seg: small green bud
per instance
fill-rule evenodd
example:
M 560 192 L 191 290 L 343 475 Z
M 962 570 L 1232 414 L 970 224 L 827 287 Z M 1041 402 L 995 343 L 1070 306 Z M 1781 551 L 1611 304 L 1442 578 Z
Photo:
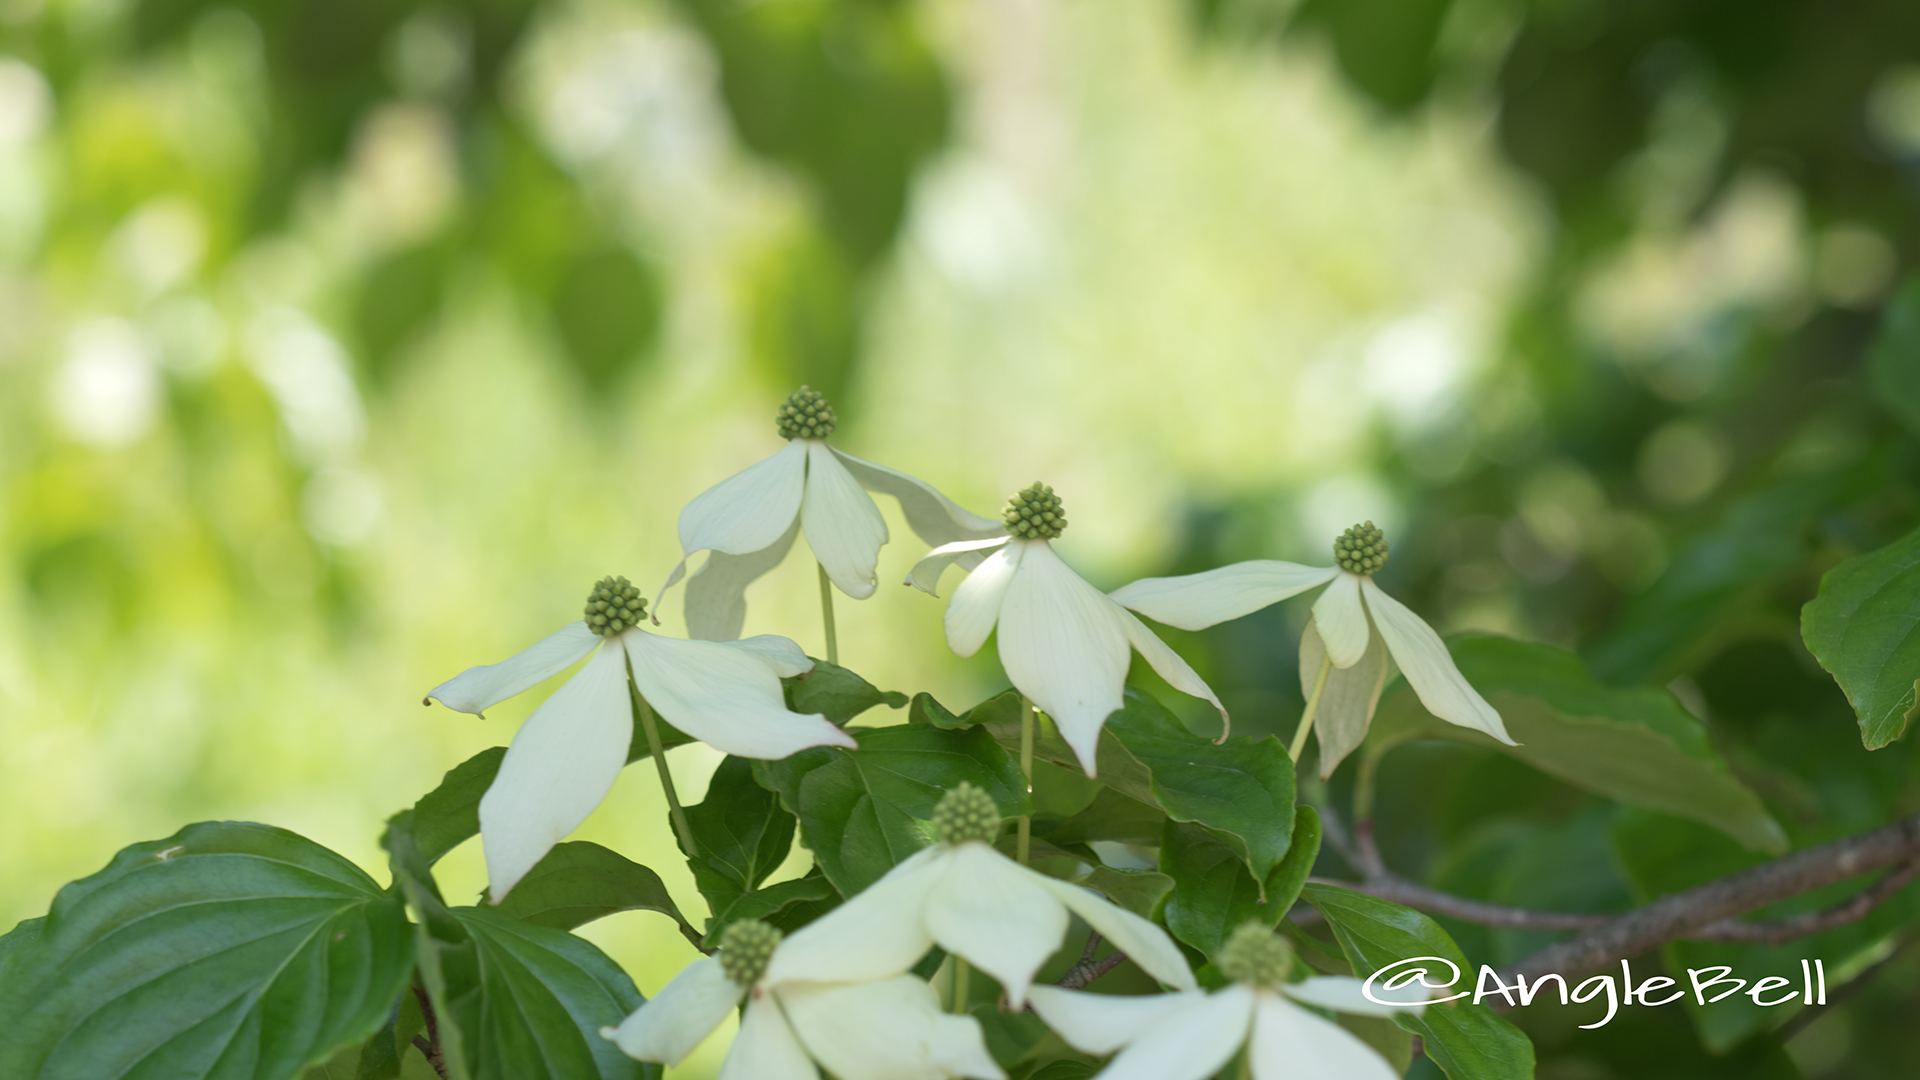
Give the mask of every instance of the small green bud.
M 584 607 L 584 620 L 594 633 L 601 636 L 617 634 L 630 627 L 639 625 L 644 620 L 647 602 L 626 577 L 604 577 L 594 586 Z
M 1334 557 L 1339 568 L 1356 574 L 1370 575 L 1382 569 L 1388 560 L 1388 547 L 1382 530 L 1368 522 L 1348 528 L 1334 543 Z
M 1012 497 L 1002 518 L 1009 532 L 1016 537 L 1027 539 L 1053 539 L 1060 536 L 1067 524 L 1061 501 L 1051 487 L 1037 482 Z
M 823 395 L 804 384 L 791 395 L 776 413 L 777 430 L 782 438 L 824 439 L 834 432 L 837 421 L 834 411 Z
M 757 981 L 766 968 L 774 951 L 784 937 L 782 931 L 757 919 L 743 919 L 729 924 L 721 936 L 717 953 L 722 969 L 729 979 L 739 986 L 748 987 Z
M 1258 922 L 1251 920 L 1244 923 L 1231 934 L 1216 957 L 1217 967 L 1229 980 L 1258 987 L 1274 987 L 1284 982 L 1292 967 L 1294 951 L 1290 943 Z
M 937 842 L 955 844 L 975 840 L 992 843 L 1000 831 L 1001 817 L 991 795 L 963 780 L 944 795 L 935 808 L 933 819 L 934 834 Z

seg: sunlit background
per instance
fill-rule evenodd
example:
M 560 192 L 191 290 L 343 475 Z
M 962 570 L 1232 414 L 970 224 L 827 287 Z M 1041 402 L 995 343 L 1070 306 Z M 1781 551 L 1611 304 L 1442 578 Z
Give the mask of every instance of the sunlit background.
M 1036 478 L 1059 490 L 1075 522 L 1058 549 L 1098 585 L 1260 556 L 1323 563 L 1340 528 L 1371 518 L 1395 541 L 1388 581 L 1444 630 L 1482 629 L 1582 648 L 1609 678 L 1664 681 L 1677 670 L 1608 631 L 1691 538 L 1767 483 L 1863 473 L 1896 428 L 1863 401 L 1859 354 L 1914 242 L 1910 164 L 1920 152 L 1920 66 L 1872 27 L 1786 26 L 1807 51 L 1745 68 L 1717 52 L 1712 22 L 1666 24 L 1604 4 L 1416 3 L 1375 25 L 1335 4 L 555 0 L 440 3 L 0 0 L 0 928 L 43 912 L 59 884 L 97 869 L 119 848 L 210 817 L 271 821 L 346 853 L 383 879 L 379 824 L 475 751 L 505 742 L 549 686 L 478 719 L 418 704 L 424 690 L 467 666 L 499 659 L 570 620 L 593 579 L 623 572 L 651 595 L 679 555 L 674 519 L 691 496 L 778 448 L 772 410 L 801 381 L 826 390 L 842 418 L 836 446 L 924 478 L 983 514 Z M 879 684 L 965 705 L 1006 685 L 991 651 L 961 663 L 940 638 L 941 602 L 894 585 L 923 550 L 891 505 L 878 595 L 839 607 L 843 661 Z M 1300 706 L 1291 645 L 1306 614 L 1292 604 L 1209 634 L 1167 636 L 1215 682 L 1244 732 L 1290 731 Z M 703 912 L 649 770 L 631 770 L 582 833 L 656 868 L 689 912 Z M 749 593 L 749 627 L 823 650 L 814 573 L 803 548 Z M 695 954 L 662 916 L 632 912 L 585 929 L 651 993 Z M 1843 497 L 1884 502 L 1844 547 L 1912 507 L 1909 488 L 1870 478 Z M 718 756 L 697 745 L 669 755 L 684 796 L 696 801 Z M 476 893 L 484 875 L 473 844 L 444 864 L 450 896 Z M 711 1076 L 723 1039 L 673 1076 Z M 677 591 L 662 608 L 666 632 L 681 633 Z M 1810 119 L 1774 100 L 1804 90 Z

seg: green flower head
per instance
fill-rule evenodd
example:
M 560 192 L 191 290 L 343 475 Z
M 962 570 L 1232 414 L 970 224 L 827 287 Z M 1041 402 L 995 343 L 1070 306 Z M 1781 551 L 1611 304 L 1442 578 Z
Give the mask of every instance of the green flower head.
M 1290 943 L 1257 921 L 1250 920 L 1235 930 L 1222 947 L 1215 960 L 1218 968 L 1229 980 L 1257 987 L 1275 987 L 1285 981 L 1291 970 L 1294 952 Z
M 759 979 L 784 935 L 782 931 L 757 919 L 742 919 L 728 925 L 721 936 L 717 953 L 722 969 L 729 979 L 739 986 L 750 986 Z
M 834 432 L 837 422 L 835 412 L 822 394 L 803 384 L 798 390 L 788 397 L 776 414 L 777 430 L 782 438 L 824 439 Z
M 992 843 L 1000 832 L 1001 818 L 994 800 L 988 793 L 966 781 L 962 781 L 944 795 L 935 808 L 933 819 L 934 834 L 937 842 L 953 844 L 974 840 Z
M 1356 574 L 1370 575 L 1381 569 L 1388 559 L 1388 545 L 1381 530 L 1369 521 L 1349 528 L 1334 542 L 1334 557 L 1339 568 Z
M 1002 518 L 1009 533 L 1023 539 L 1054 539 L 1060 536 L 1068 523 L 1061 502 L 1051 487 L 1037 482 L 1011 497 Z
M 626 577 L 610 577 L 600 579 L 591 591 L 584 609 L 584 618 L 589 628 L 597 635 L 610 636 L 618 634 L 628 628 L 639 625 L 645 617 L 647 602 Z

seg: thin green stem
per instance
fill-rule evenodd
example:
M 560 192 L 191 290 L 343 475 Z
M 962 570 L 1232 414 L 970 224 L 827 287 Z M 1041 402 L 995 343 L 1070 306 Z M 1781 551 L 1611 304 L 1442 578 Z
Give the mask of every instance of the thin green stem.
M 1021 717 L 1020 766 L 1027 793 L 1031 799 L 1032 785 L 1034 740 L 1036 718 L 1033 704 L 1023 696 Z M 1031 816 L 1023 815 L 1017 819 L 1016 834 L 1016 857 L 1019 864 L 1025 865 L 1029 862 L 1031 823 Z
M 831 580 L 823 565 L 816 563 L 817 567 L 826 645 L 826 657 L 829 663 L 837 665 L 839 658 L 833 596 Z
M 954 966 L 952 972 L 950 1011 L 957 1016 L 967 1014 L 970 989 L 970 966 L 964 957 L 953 953 Z
M 1252 1063 L 1251 1048 L 1250 1044 L 1242 1049 L 1238 1074 L 1239 1080 L 1252 1080 Z
M 1297 763 L 1304 749 L 1308 737 L 1312 730 L 1319 703 L 1332 665 L 1330 655 L 1324 654 L 1309 698 L 1289 750 L 1290 758 Z
M 629 688 L 652 757 L 657 769 L 673 822 L 685 854 L 689 857 L 698 857 L 698 849 L 691 831 L 690 824 L 678 799 L 677 792 L 664 756 L 664 751 L 653 712 L 649 704 L 629 678 Z

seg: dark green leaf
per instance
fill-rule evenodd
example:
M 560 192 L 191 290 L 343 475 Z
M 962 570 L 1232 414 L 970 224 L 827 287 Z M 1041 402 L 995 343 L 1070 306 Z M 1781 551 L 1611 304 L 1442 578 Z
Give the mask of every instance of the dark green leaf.
M 908 697 L 900 692 L 879 690 L 856 673 L 823 660 L 814 659 L 814 669 L 806 674 L 783 680 L 789 709 L 802 714 L 824 714 L 829 721 L 841 726 L 873 707 L 883 705 L 896 709 L 908 704 Z
M 1499 751 L 1576 786 L 1617 801 L 1699 821 L 1723 831 L 1756 850 L 1779 852 L 1787 847 L 1786 835 L 1755 794 L 1739 781 L 1708 744 L 1704 725 L 1690 714 L 1665 689 L 1608 687 L 1593 680 L 1576 656 L 1547 645 L 1487 636 L 1454 637 L 1448 645 L 1463 675 L 1500 713 L 1518 746 L 1506 746 L 1478 732 L 1432 718 L 1404 683 L 1383 702 L 1369 738 L 1376 742 L 1410 737 L 1443 738 Z
M 1920 437 L 1920 277 L 1909 277 L 1894 298 L 1887 304 L 1880 329 L 1869 359 L 1870 377 L 1876 399 L 1914 434 Z
M 1363 978 L 1390 965 L 1420 957 L 1441 957 L 1458 966 L 1461 981 L 1449 993 L 1472 987 L 1476 973 L 1450 937 L 1426 915 L 1370 896 L 1333 886 L 1308 884 L 1301 893 L 1328 921 L 1357 976 Z M 1401 1028 L 1422 1036 L 1427 1054 L 1454 1080 L 1532 1080 L 1535 1061 L 1533 1045 L 1521 1031 L 1485 1007 L 1463 1000 L 1429 1006 L 1418 1017 L 1403 1013 L 1395 1018 Z
M 1015 1013 L 1002 1010 L 997 1004 L 988 1003 L 973 1006 L 969 1012 L 980 1025 L 984 1042 L 989 1052 L 1002 1068 L 1011 1069 L 1046 1051 L 1065 1049 L 1065 1045 L 1038 1016 L 1030 1012 Z
M 1920 710 L 1920 529 L 1886 547 L 1843 562 L 1822 576 L 1819 594 L 1802 609 L 1802 633 L 1809 650 L 1835 678 L 1855 710 L 1867 750 L 1878 749 L 1901 737 Z
M 803 839 L 828 879 L 843 895 L 852 896 L 931 841 L 925 825 L 943 794 L 965 780 L 988 792 L 1008 819 L 1028 812 L 1030 807 L 1017 766 L 984 729 L 944 730 L 924 725 L 904 725 L 859 733 L 859 751 L 827 747 L 809 749 L 777 762 L 754 761 L 754 774 L 761 784 L 778 793 L 785 806 L 798 817 Z
M 23 920 L 4 936 L 0 936 L 0 979 L 4 979 L 11 958 L 16 956 L 32 943 L 38 939 L 46 921 L 45 917 Z
M 1144 918 L 1152 919 L 1161 903 L 1173 889 L 1173 880 L 1166 874 L 1151 870 L 1114 868 L 1096 864 L 1091 874 L 1074 882 L 1101 892 L 1112 903 Z
M 685 810 L 699 854 L 686 860 L 714 916 L 726 911 L 747 893 L 755 889 L 780 865 L 791 849 L 795 826 L 794 816 L 780 806 L 778 795 L 756 783 L 750 760 L 729 756 L 716 769 L 703 802 Z M 710 919 L 707 928 L 710 934 L 715 928 Z
M 1156 806 L 1141 802 L 1110 788 L 1096 785 L 1097 794 L 1085 808 L 1058 823 L 1045 824 L 1036 817 L 1035 832 L 1060 845 L 1080 844 L 1098 841 L 1111 841 L 1151 846 L 1159 844 L 1167 813 Z M 1081 780 L 1081 774 L 1075 770 L 1035 766 L 1035 800 L 1038 804 L 1043 777 L 1057 773 L 1070 781 Z
M 1218 834 L 1199 824 L 1166 821 L 1160 849 L 1161 872 L 1171 879 L 1172 887 L 1161 914 L 1169 930 L 1180 940 L 1212 957 L 1232 931 L 1251 918 L 1273 927 L 1284 917 L 1305 875 L 1294 860 L 1285 860 L 1270 873 L 1266 889 L 1273 902 L 1263 901 L 1261 885 L 1251 877 L 1238 851 Z M 1302 839 L 1312 838 L 1311 849 L 1317 853 L 1318 819 L 1315 815 L 1312 826 L 1295 826 Z M 1311 854 L 1303 860 L 1310 869 Z
M 326 1061 L 340 1048 L 363 1041 L 384 1025 L 412 970 L 411 941 L 402 904 L 346 859 L 293 833 L 253 823 L 212 822 L 192 825 L 167 839 L 127 847 L 102 871 L 62 888 L 35 938 L 12 951 L 0 990 L 6 1037 L 0 1041 L 0 1076 L 19 1079 L 141 1076 L 192 1078 L 212 1075 L 279 1080 Z
M 778 917 L 794 908 L 816 908 L 822 904 L 835 905 L 840 898 L 825 877 L 811 875 L 777 883 L 744 894 L 712 920 L 704 943 L 709 949 L 717 944 L 720 936 L 730 923 L 744 919 L 758 919 L 769 922 L 788 932 L 805 923 Z
M 1023 1080 L 1087 1080 L 1100 1071 L 1101 1066 L 1087 1062 L 1068 1059 L 1062 1059 L 1047 1063 L 1035 1071 L 1024 1076 Z
M 1285 854 L 1291 837 L 1295 771 L 1284 747 L 1275 738 L 1230 738 L 1220 746 L 1187 730 L 1170 712 L 1143 693 L 1129 686 L 1122 707 L 1108 718 L 1096 750 L 1098 779 L 1122 795 L 1163 809 L 1173 820 L 1205 824 L 1245 862 L 1257 881 L 1263 881 Z M 1048 719 L 1039 717 L 1035 733 L 1035 760 L 1078 769 L 1077 759 Z M 1017 715 L 990 720 L 984 724 L 1005 747 L 1017 750 L 1020 735 Z
M 516 884 L 497 910 L 532 924 L 566 931 L 619 911 L 640 910 L 656 911 L 673 919 L 684 936 L 698 945 L 701 937 L 678 910 L 661 879 L 654 871 L 600 845 L 578 841 L 558 844 Z
M 422 917 L 418 927 L 419 974 L 434 1007 L 441 1050 L 455 1080 L 658 1080 L 659 1066 L 642 1066 L 598 1034 L 600 1027 L 617 1024 L 643 1002 L 629 978 L 591 943 L 564 931 L 526 923 L 494 907 L 446 908 L 440 901 L 412 839 L 410 811 L 391 820 L 385 838 L 398 886 Z
M 1266 902 L 1282 917 L 1292 908 L 1313 869 L 1322 841 L 1322 823 L 1318 813 L 1311 805 L 1299 804 L 1295 807 L 1292 839 L 1286 857 L 1267 879 Z
M 949 729 L 967 726 L 970 722 L 965 715 L 957 715 L 949 711 L 929 694 L 923 692 L 914 695 L 910 702 L 908 719 L 909 723 L 931 724 L 936 727 Z
M 412 830 L 421 855 L 429 866 L 479 831 L 478 812 L 479 802 L 493 782 L 506 753 L 506 747 L 494 747 L 480 752 L 446 773 L 440 784 L 418 801 L 414 808 Z

